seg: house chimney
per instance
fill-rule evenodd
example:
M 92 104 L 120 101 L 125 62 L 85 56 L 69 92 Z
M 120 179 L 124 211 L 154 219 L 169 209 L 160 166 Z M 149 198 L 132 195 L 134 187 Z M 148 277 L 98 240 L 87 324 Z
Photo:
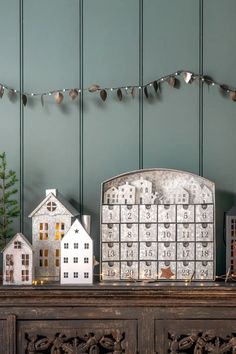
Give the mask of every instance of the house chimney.
M 90 236 L 91 226 L 91 215 L 82 215 L 81 220 L 81 222 L 84 228 Z
M 46 197 L 50 194 L 52 193 L 53 194 L 56 196 L 57 196 L 57 189 L 46 189 Z

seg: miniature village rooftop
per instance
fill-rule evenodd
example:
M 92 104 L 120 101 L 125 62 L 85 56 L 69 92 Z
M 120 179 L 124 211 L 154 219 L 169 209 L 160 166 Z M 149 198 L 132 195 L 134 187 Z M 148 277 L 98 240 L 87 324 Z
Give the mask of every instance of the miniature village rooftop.
M 62 204 L 65 209 L 67 210 L 71 217 L 75 217 L 79 215 L 79 212 L 64 198 L 62 194 L 57 191 L 57 189 L 47 189 L 46 192 L 46 196 L 40 204 L 33 210 L 29 216 L 29 217 L 33 217 L 41 208 L 51 197 L 52 196 L 54 196 L 58 202 Z

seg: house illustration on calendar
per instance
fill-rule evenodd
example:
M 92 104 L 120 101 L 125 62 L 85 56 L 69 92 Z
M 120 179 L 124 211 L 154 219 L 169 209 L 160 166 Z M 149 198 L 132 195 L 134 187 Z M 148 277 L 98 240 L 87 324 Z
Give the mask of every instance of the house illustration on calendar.
M 61 240 L 69 229 L 76 216 L 80 213 L 55 189 L 48 189 L 46 192 L 46 196 L 43 200 L 32 212 L 29 216 L 32 218 L 32 245 L 34 253 L 34 263 L 35 279 L 45 279 L 51 281 L 59 281 L 60 269 L 60 244 Z
M 92 284 L 93 280 L 93 240 L 84 228 L 77 218 L 72 225 L 69 230 L 61 241 L 61 269 L 60 280 L 61 284 Z

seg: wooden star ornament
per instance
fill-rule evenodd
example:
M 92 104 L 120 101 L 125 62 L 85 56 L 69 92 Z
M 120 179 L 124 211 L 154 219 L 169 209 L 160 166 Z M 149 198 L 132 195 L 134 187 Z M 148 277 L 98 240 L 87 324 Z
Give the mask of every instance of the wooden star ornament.
M 161 273 L 160 278 L 170 279 L 175 275 L 172 271 L 170 267 L 166 267 L 168 268 L 161 268 Z

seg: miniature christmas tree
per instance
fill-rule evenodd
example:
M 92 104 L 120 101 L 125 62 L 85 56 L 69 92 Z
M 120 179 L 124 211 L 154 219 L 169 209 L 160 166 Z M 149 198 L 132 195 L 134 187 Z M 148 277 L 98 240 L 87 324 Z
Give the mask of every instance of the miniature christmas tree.
M 11 198 L 17 193 L 17 189 L 14 187 L 17 181 L 16 173 L 11 170 L 7 170 L 6 154 L 4 151 L 0 156 L 0 247 L 5 246 L 8 238 L 12 236 L 13 232 L 12 228 L 10 227 L 15 217 L 19 216 L 20 211 L 17 200 Z

